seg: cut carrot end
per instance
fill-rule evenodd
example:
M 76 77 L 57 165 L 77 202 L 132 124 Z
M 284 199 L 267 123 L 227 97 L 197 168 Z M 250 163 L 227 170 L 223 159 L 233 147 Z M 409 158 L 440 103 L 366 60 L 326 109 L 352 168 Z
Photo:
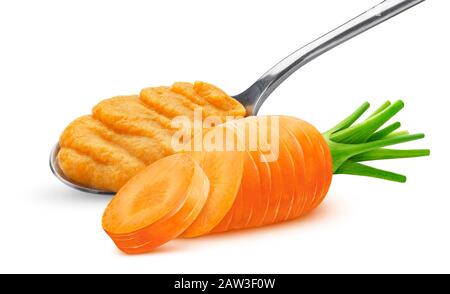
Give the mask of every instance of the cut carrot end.
M 196 161 L 186 154 L 177 154 L 162 159 L 149 166 L 129 181 L 115 196 L 106 209 L 102 219 L 103 228 L 121 250 L 127 253 L 141 253 L 149 251 L 175 238 L 185 231 L 194 221 L 205 204 L 209 191 L 209 181 L 206 175 Z

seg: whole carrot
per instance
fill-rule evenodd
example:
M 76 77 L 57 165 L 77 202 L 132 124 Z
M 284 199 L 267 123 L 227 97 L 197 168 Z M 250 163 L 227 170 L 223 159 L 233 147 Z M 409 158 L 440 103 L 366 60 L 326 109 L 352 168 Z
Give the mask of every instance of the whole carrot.
M 202 196 L 205 192 L 196 196 L 191 193 L 174 192 L 168 188 L 156 194 L 153 179 L 162 173 L 166 175 L 164 186 L 179 186 L 179 181 L 190 183 L 193 174 L 178 172 L 180 179 L 175 179 L 170 176 L 171 171 L 156 169 L 152 164 L 140 174 L 140 180 L 130 181 L 116 195 L 106 210 L 103 217 L 103 227 L 119 248 L 129 253 L 146 252 L 177 236 L 192 237 L 212 233 L 265 225 L 300 217 L 317 207 L 327 194 L 333 174 L 345 174 L 365 176 L 405 183 L 406 177 L 400 174 L 371 167 L 360 162 L 376 160 L 425 156 L 430 154 L 428 149 L 412 150 L 385 149 L 385 147 L 423 138 L 424 134 L 410 134 L 404 131 L 396 131 L 401 126 L 398 122 L 381 127 L 405 106 L 401 100 L 392 104 L 388 101 L 361 122 L 355 123 L 369 109 L 369 104 L 365 103 L 349 116 L 330 130 L 322 134 L 310 124 L 300 119 L 284 116 L 250 117 L 226 123 L 209 131 L 217 135 L 225 129 L 231 130 L 238 143 L 244 143 L 243 151 L 212 151 L 188 152 L 165 158 L 165 166 L 182 159 L 187 168 L 192 165 L 194 170 L 201 168 L 209 182 L 197 180 L 197 189 L 208 193 L 206 200 Z M 158 199 L 179 199 L 181 204 L 173 205 L 173 211 L 155 217 L 156 211 L 151 205 Z M 276 141 L 269 135 L 269 142 L 258 141 L 255 148 L 251 148 L 251 138 L 245 130 L 252 129 L 261 130 L 264 124 L 267 133 L 276 134 Z M 182 220 L 171 222 L 170 216 L 179 210 L 186 213 L 188 203 L 196 203 L 198 208 Z M 275 160 L 264 161 L 260 158 L 267 158 L 267 145 L 272 145 L 277 142 L 277 155 Z M 133 219 L 139 217 L 139 226 L 123 225 L 133 223 Z M 151 233 L 155 222 L 159 224 L 157 234 Z M 278 122 L 277 128 L 265 123 L 272 120 Z M 130 213 L 129 206 L 139 207 L 136 212 Z M 182 202 L 188 193 L 192 202 Z M 124 238 L 127 246 L 122 246 Z

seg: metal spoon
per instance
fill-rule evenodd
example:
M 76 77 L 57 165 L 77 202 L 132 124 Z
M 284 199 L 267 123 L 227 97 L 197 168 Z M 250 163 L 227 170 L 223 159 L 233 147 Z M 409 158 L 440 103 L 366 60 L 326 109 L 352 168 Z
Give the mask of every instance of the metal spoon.
M 233 97 L 246 107 L 247 115 L 256 115 L 261 106 L 270 94 L 287 78 L 298 69 L 320 55 L 361 33 L 410 8 L 426 0 L 386 0 L 308 44 L 302 47 L 285 58 L 269 70 L 245 91 Z M 99 194 L 114 194 L 114 192 L 96 189 L 80 185 L 65 177 L 57 161 L 57 157 L 60 147 L 58 143 L 52 148 L 50 156 L 50 167 L 54 175 L 65 184 L 75 189 L 90 193 Z

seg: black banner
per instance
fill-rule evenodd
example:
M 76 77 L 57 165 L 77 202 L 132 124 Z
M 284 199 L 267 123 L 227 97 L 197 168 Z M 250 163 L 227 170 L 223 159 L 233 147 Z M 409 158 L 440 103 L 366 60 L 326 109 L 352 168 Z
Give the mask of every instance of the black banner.
M 216 274 L 212 275 L 204 274 L 180 275 L 129 275 L 0 275 L 1 285 L 6 289 L 12 288 L 15 292 L 31 287 L 34 291 L 41 290 L 55 290 L 59 292 L 68 290 L 83 293 L 88 291 L 90 292 L 97 287 L 100 291 L 111 290 L 131 294 L 135 291 L 141 293 L 218 293 L 232 291 L 254 292 L 269 291 L 284 293 L 314 291 L 353 291 L 364 292 L 369 290 L 383 293 L 387 291 L 398 290 L 403 292 L 408 289 L 429 291 L 434 288 L 446 290 L 448 276 L 420 275 L 277 275 L 242 275 Z

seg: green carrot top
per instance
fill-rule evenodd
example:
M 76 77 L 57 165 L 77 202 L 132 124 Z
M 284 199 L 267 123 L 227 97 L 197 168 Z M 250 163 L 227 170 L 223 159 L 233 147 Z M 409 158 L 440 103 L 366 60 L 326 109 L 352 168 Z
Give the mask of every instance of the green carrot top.
M 388 171 L 371 167 L 359 162 L 366 161 L 427 156 L 431 153 L 429 149 L 404 150 L 382 148 L 388 146 L 424 138 L 425 134 L 411 134 L 407 131 L 397 131 L 401 126 L 400 122 L 395 122 L 383 128 L 381 127 L 404 107 L 403 101 L 399 100 L 394 103 L 387 101 L 360 123 L 354 123 L 369 109 L 370 105 L 367 101 L 350 115 L 334 127 L 323 134 L 329 146 L 332 157 L 333 169 L 333 174 L 345 174 L 365 176 L 400 182 L 406 182 L 406 176 Z

